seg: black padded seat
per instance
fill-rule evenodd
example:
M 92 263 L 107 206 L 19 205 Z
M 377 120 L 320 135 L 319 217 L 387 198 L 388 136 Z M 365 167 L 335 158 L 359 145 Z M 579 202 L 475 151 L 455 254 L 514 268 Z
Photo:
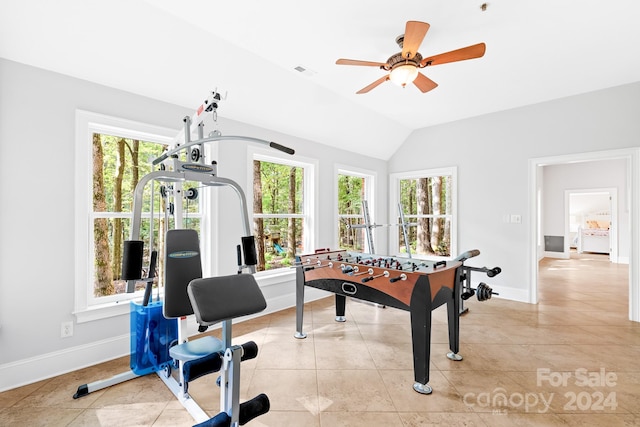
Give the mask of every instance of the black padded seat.
M 187 291 L 197 321 L 200 325 L 209 326 L 219 322 L 263 311 L 267 306 L 266 301 L 253 275 L 249 274 L 236 274 L 232 275 L 195 279 L 191 281 L 187 287 Z

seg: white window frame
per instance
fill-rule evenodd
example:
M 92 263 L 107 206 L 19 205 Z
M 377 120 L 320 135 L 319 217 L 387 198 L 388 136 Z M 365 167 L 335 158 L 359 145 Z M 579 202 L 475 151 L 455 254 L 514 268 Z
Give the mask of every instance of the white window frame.
M 450 217 L 451 225 L 450 257 L 445 257 L 431 256 L 422 254 L 418 255 L 412 253 L 412 257 L 420 259 L 434 260 L 449 259 L 455 258 L 458 253 L 458 249 L 457 226 L 458 222 L 457 199 L 457 168 L 456 166 L 442 168 L 411 171 L 390 174 L 389 192 L 390 196 L 389 218 L 398 218 L 398 204 L 400 200 L 400 180 L 411 179 L 425 178 L 437 176 L 451 176 L 451 213 Z M 391 227 L 389 231 L 389 245 L 393 256 L 407 256 L 400 253 L 399 249 L 400 245 L 399 232 L 398 228 Z
M 303 214 L 265 215 L 254 215 L 253 210 L 253 191 L 247 191 L 246 199 L 250 217 L 250 222 L 253 224 L 254 217 L 261 217 L 265 218 L 276 217 L 290 217 L 303 219 L 303 247 L 302 252 L 307 253 L 312 252 L 316 241 L 317 231 L 317 224 L 314 220 L 317 215 L 317 207 L 315 202 L 317 191 L 317 178 L 318 164 L 317 160 L 305 158 L 300 156 L 287 156 L 276 153 L 272 150 L 265 150 L 258 147 L 248 146 L 247 149 L 248 156 L 247 169 L 247 188 L 253 188 L 253 161 L 255 160 L 281 164 L 290 166 L 300 167 L 304 169 L 303 180 L 303 201 L 302 206 Z M 280 269 L 267 270 L 257 273 L 257 277 L 262 277 L 282 274 L 283 271 L 291 272 L 291 268 L 278 268 Z
M 93 213 L 92 164 L 92 135 L 96 133 L 121 136 L 127 138 L 149 141 L 170 145 L 178 131 L 176 130 L 82 110 L 76 110 L 75 161 L 75 283 L 74 314 L 80 323 L 126 314 L 130 311 L 128 301 L 142 298 L 142 291 L 134 293 L 98 298 L 93 297 L 93 258 L 94 254 L 93 235 L 93 221 L 95 217 Z
M 339 227 L 340 215 L 338 211 L 338 179 L 339 175 L 345 175 L 365 178 L 365 192 L 364 199 L 368 203 L 370 220 L 375 224 L 375 187 L 377 180 L 377 173 L 374 171 L 343 165 L 336 164 L 334 167 L 334 190 L 335 194 L 334 199 L 334 208 L 335 218 L 333 222 L 334 226 L 334 239 L 333 247 L 338 249 L 339 243 Z M 369 243 L 365 236 L 364 241 L 364 247 L 367 252 L 371 252 L 369 247 Z M 374 231 L 373 233 L 374 247 L 376 247 L 376 236 Z M 364 218 L 364 212 L 359 216 L 354 217 Z

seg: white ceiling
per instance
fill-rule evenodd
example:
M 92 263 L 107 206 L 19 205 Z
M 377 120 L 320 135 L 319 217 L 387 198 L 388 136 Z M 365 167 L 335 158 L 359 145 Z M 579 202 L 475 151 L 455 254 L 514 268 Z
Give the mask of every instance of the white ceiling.
M 28 64 L 195 109 L 213 88 L 228 96 L 220 106 L 218 115 L 387 160 L 413 130 L 434 125 L 633 82 L 640 81 L 640 3 L 636 0 L 493 0 L 483 13 L 480 0 L 348 0 L 327 0 L 311 2 L 296 0 L 243 0 L 225 1 L 199 0 L 0 0 L 0 57 Z M 425 95 L 413 86 L 404 89 L 387 82 L 362 96 L 354 93 L 385 74 L 376 67 L 335 66 L 338 57 L 383 62 L 399 50 L 394 38 L 403 33 L 406 20 L 425 21 L 431 25 L 419 51 L 425 57 L 485 41 L 488 50 L 483 58 L 429 67 L 421 71 L 440 85 Z M 314 72 L 310 75 L 293 70 L 297 65 Z

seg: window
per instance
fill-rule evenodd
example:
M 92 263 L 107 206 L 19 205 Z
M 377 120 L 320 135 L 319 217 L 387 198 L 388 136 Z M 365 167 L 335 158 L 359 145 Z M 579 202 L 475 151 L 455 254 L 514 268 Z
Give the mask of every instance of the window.
M 151 171 L 150 160 L 155 159 L 172 140 L 176 131 L 78 110 L 76 117 L 76 284 L 75 312 L 79 322 L 121 314 L 123 309 L 108 310 L 121 302 L 140 297 L 144 287 L 142 283 L 137 284 L 135 293 L 126 293 L 126 283 L 120 279 L 123 241 L 129 238 L 133 199 L 132 192 L 139 179 Z M 169 224 L 165 224 L 165 215 L 160 213 L 160 209 L 169 208 L 159 195 L 160 185 L 156 185 L 153 210 L 150 202 L 151 190 L 147 185 L 142 210 L 141 239 L 145 241 L 144 259 L 148 265 L 150 247 L 161 248 L 163 244 L 160 240 Z M 200 209 L 197 203 L 186 206 L 184 216 L 192 219 L 192 225 L 198 226 L 200 222 Z M 129 304 L 119 304 L 126 312 Z M 98 314 L 96 308 L 106 308 Z M 186 190 L 189 184 L 183 184 Z
M 365 214 L 369 214 L 369 220 L 371 224 L 370 210 L 373 205 L 373 193 L 372 189 L 373 175 L 369 174 L 341 169 L 337 171 L 337 202 L 338 234 L 337 238 L 339 248 L 359 252 L 372 252 L 367 237 L 367 230 L 364 226 L 366 221 Z
M 257 271 L 271 270 L 291 266 L 296 255 L 310 250 L 312 246 L 312 235 L 311 213 L 313 209 L 313 165 L 276 157 L 254 154 L 252 158 L 253 171 L 252 175 L 253 185 L 253 208 L 254 230 L 258 262 L 256 267 Z
M 392 174 L 391 178 L 392 200 L 396 201 L 397 210 L 390 216 L 398 219 L 398 225 L 404 222 L 405 226 L 400 226 L 397 233 L 392 233 L 391 244 L 397 254 L 406 256 L 408 252 L 419 257 L 450 258 L 457 255 L 456 229 L 456 168 L 441 169 L 413 172 L 402 174 Z
M 99 133 L 92 133 L 92 162 L 93 208 L 90 215 L 91 219 L 92 244 L 90 250 L 93 254 L 93 298 L 106 297 L 124 293 L 126 289 L 126 281 L 121 280 L 121 265 L 123 242 L 128 237 L 130 215 L 133 203 L 132 194 L 140 176 L 144 176 L 152 170 L 148 162 L 140 162 L 141 158 L 156 158 L 164 151 L 161 144 Z M 141 240 L 149 242 L 149 233 L 158 227 L 150 227 L 150 189 L 146 187 L 143 211 L 145 219 L 141 227 Z M 147 252 L 143 258 L 149 260 L 149 244 L 145 248 Z M 136 289 L 144 289 L 144 282 L 136 284 Z

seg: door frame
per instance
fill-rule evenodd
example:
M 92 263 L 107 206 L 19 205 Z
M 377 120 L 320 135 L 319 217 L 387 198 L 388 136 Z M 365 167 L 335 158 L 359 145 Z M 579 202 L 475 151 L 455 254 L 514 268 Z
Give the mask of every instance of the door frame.
M 627 205 L 629 209 L 629 228 L 631 235 L 629 253 L 629 319 L 640 323 L 640 277 L 639 273 L 640 261 L 640 148 L 624 149 L 572 154 L 529 159 L 529 216 L 531 220 L 529 224 L 529 302 L 537 305 L 538 299 L 538 275 L 539 247 L 540 187 L 542 167 L 549 165 L 570 163 L 574 162 L 622 159 L 627 160 L 627 193 L 623 197 L 627 197 Z
M 610 247 L 609 258 L 610 262 L 619 263 L 618 254 L 618 205 L 617 188 L 593 188 L 589 189 L 586 188 L 582 189 L 577 189 L 565 190 L 564 219 L 565 228 L 564 251 L 568 259 L 570 255 L 570 209 L 570 196 L 576 194 L 607 194 L 609 198 L 610 227 L 609 231 Z

